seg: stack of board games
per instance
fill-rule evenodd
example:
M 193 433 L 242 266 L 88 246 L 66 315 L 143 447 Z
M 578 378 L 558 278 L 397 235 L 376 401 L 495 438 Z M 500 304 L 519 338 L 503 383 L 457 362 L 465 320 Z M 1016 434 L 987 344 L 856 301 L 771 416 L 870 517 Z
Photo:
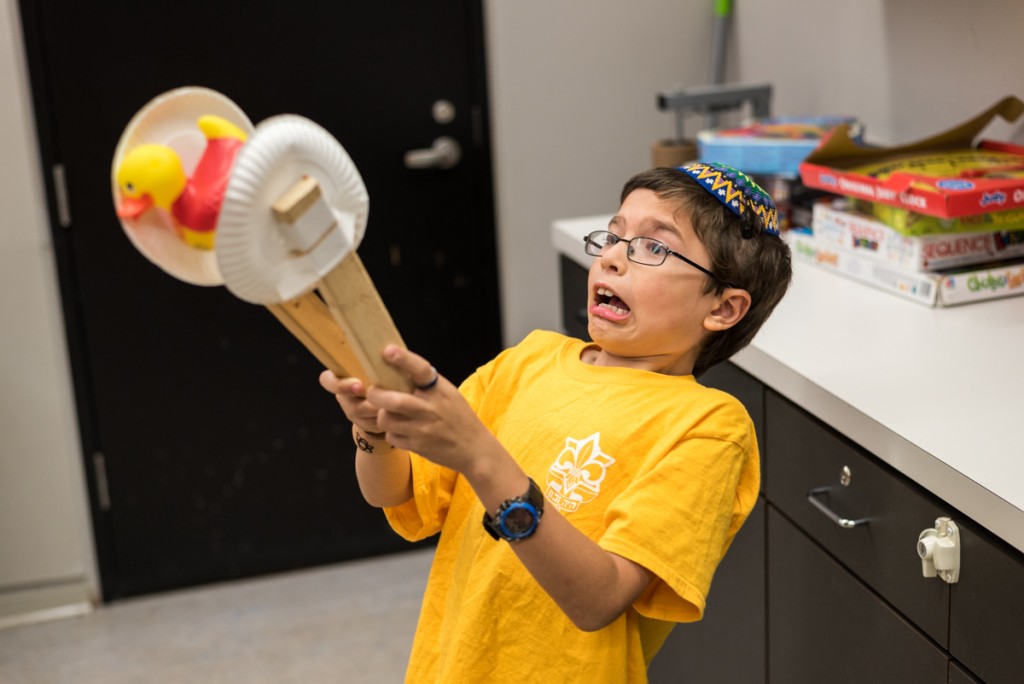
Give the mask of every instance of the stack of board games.
M 795 257 L 928 306 L 948 306 L 1024 294 L 1024 146 L 985 140 L 973 142 L 997 114 L 1010 122 L 1024 113 L 1024 101 L 1008 96 L 976 117 L 948 131 L 915 143 L 890 148 L 862 146 L 840 125 L 800 166 L 805 185 L 846 197 L 820 202 L 814 206 L 810 228 L 791 231 L 789 238 Z
M 909 235 L 863 211 L 858 210 L 856 203 L 840 198 L 818 202 L 814 206 L 810 229 L 793 229 L 788 235 L 794 257 L 928 306 L 949 306 L 1024 294 L 1024 212 L 1020 212 L 1020 221 L 1009 230 L 983 231 L 948 230 Z

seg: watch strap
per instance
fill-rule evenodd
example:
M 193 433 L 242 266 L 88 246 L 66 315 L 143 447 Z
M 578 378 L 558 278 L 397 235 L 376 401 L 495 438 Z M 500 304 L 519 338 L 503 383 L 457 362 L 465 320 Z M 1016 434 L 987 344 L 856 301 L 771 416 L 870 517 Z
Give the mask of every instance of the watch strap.
M 533 479 L 529 477 L 529 486 L 527 491 L 522 495 L 504 501 L 498 508 L 493 516 L 485 511 L 483 518 L 483 525 L 486 531 L 496 540 L 517 541 L 527 538 L 536 532 L 544 507 L 544 497 L 539 487 Z M 520 514 L 524 512 L 532 516 L 532 523 L 524 529 L 509 530 L 506 524 L 509 514 Z

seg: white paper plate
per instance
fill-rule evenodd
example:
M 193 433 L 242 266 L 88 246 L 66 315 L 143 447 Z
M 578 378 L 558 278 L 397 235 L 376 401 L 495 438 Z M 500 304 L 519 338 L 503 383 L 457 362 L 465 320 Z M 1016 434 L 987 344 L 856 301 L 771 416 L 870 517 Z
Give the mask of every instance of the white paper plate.
M 297 115 L 280 115 L 261 122 L 236 159 L 225 196 L 218 224 L 216 258 L 219 270 L 228 289 L 239 298 L 254 303 L 268 305 L 290 300 L 313 289 L 318 281 L 360 244 L 368 218 L 369 198 L 363 181 L 351 159 L 337 140 L 316 123 Z M 337 226 L 309 251 L 296 256 L 272 211 L 273 204 L 305 175 L 318 180 L 323 197 Z
M 191 175 L 205 148 L 206 140 L 196 124 L 200 116 L 210 114 L 221 116 L 250 134 L 254 130 L 251 121 L 235 103 L 218 92 L 203 87 L 183 87 L 165 93 L 153 99 L 136 114 L 125 129 L 116 148 L 111 171 L 112 192 L 116 206 L 118 192 L 116 172 L 125 154 L 140 144 L 155 143 L 169 146 L 179 154 L 186 174 Z M 214 252 L 190 247 L 161 219 L 159 212 L 150 210 L 136 221 L 121 220 L 122 228 L 137 249 L 151 261 L 169 274 L 188 283 L 207 286 L 223 284 Z

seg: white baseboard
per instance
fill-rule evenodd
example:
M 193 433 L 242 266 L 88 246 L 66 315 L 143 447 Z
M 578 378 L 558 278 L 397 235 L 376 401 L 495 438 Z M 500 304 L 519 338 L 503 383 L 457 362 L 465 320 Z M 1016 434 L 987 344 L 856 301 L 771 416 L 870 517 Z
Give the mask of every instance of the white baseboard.
M 83 615 L 92 611 L 96 603 L 95 597 L 91 596 L 85 577 L 52 582 L 43 585 L 9 588 L 0 588 L 0 629 L 51 620 Z

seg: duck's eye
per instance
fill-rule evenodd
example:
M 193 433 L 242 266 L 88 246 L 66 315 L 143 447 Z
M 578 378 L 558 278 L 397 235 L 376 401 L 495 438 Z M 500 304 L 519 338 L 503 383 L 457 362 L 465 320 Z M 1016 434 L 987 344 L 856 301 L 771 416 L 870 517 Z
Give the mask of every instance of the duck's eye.
M 133 183 L 129 182 L 125 184 L 125 188 L 127 192 L 131 193 L 135 191 L 135 188 Z

